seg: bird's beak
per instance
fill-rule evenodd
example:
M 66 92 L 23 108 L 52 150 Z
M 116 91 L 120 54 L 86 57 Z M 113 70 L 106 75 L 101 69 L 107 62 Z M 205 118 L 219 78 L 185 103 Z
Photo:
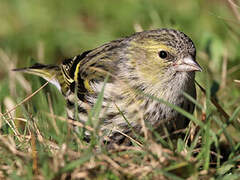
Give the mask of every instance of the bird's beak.
M 201 73 L 202 69 L 199 64 L 190 57 L 186 57 L 176 62 L 175 65 L 176 71 L 182 72 L 186 71 L 184 72 L 189 71 L 200 71 Z

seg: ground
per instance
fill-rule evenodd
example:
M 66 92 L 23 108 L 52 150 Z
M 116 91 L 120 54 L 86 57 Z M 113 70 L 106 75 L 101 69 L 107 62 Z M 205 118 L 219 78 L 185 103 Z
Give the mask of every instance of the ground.
M 240 122 L 239 118 L 240 104 L 240 67 L 239 63 L 240 53 L 240 36 L 239 32 L 240 16 L 240 4 L 232 0 L 207 1 L 201 0 L 172 1 L 140 0 L 123 0 L 117 3 L 109 0 L 100 1 L 94 0 L 47 1 L 43 0 L 38 2 L 25 0 L 19 1 L 1 0 L 0 5 L 0 65 L 0 108 L 1 112 L 0 127 L 0 179 L 144 179 L 240 179 Z M 82 124 L 71 121 L 66 118 L 64 99 L 54 86 L 45 83 L 45 81 L 39 78 L 12 72 L 11 69 L 31 65 L 35 62 L 50 64 L 59 64 L 64 58 L 76 55 L 86 50 L 94 48 L 106 42 L 126 36 L 138 31 L 158 28 L 162 27 L 174 28 L 182 31 L 192 38 L 197 47 L 197 60 L 203 68 L 203 72 L 197 73 L 196 80 L 203 88 L 197 87 L 198 99 L 194 102 L 197 108 L 192 116 L 182 113 L 190 117 L 191 122 L 187 129 L 182 130 L 185 135 L 174 138 L 167 136 L 162 137 L 157 133 L 147 128 L 143 136 L 132 140 L 133 146 L 118 146 L 109 150 L 99 142 L 100 135 L 98 131 L 91 126 L 85 127 L 91 131 L 91 141 L 88 143 L 83 140 L 82 129 Z M 94 113 L 101 108 L 101 103 L 98 103 Z M 72 124 L 79 128 L 77 132 L 73 130 Z

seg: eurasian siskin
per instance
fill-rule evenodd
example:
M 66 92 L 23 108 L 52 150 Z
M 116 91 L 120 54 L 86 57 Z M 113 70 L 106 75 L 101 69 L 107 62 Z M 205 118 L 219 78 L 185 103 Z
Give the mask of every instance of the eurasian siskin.
M 40 76 L 56 86 L 66 98 L 68 116 L 72 119 L 77 119 L 83 123 L 87 122 L 89 118 L 88 114 L 94 105 L 103 86 L 105 85 L 101 112 L 99 116 L 101 131 L 116 142 L 121 142 L 124 136 L 115 136 L 121 132 L 128 134 L 134 129 L 140 134 L 142 121 L 156 129 L 164 124 L 169 130 L 184 128 L 188 119 L 164 103 L 158 101 L 150 97 L 155 97 L 163 100 L 180 107 L 193 114 L 194 108 L 194 104 L 183 95 L 183 91 L 196 99 L 196 93 L 194 81 L 195 75 L 195 71 L 201 71 L 201 68 L 196 61 L 196 50 L 194 44 L 190 38 L 183 33 L 172 29 L 159 29 L 149 31 L 140 32 L 121 39 L 112 41 L 94 49 L 85 52 L 72 58 L 66 59 L 59 65 L 48 65 L 36 64 L 31 67 L 18 69 L 22 71 Z M 109 78 L 105 84 L 104 81 L 108 75 Z M 77 102 L 77 108 L 74 107 Z

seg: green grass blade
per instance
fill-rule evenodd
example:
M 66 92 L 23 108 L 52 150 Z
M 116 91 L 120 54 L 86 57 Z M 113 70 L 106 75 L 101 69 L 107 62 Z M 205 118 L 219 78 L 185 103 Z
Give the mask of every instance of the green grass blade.
M 81 155 L 83 156 L 78 159 L 74 161 L 72 161 L 64 166 L 60 171 L 60 173 L 64 173 L 70 171 L 71 171 L 76 168 L 80 166 L 86 162 L 89 161 L 92 156 L 92 154 L 88 153 L 83 155 Z
M 148 94 L 142 92 L 138 92 L 144 96 L 157 101 L 162 103 L 172 108 L 186 117 L 191 120 L 202 128 L 204 128 L 204 124 L 194 116 L 190 113 L 179 107 L 168 102 L 164 100 Z
M 91 122 L 92 122 L 95 129 L 98 127 L 100 122 L 99 121 L 99 116 L 102 109 L 102 105 L 104 97 L 104 90 L 107 82 L 109 78 L 109 75 L 107 75 L 104 81 L 101 91 L 98 95 L 98 97 L 95 104 L 94 105 L 89 114 L 89 118 Z
M 197 106 L 196 107 L 202 110 L 203 110 L 203 106 L 194 98 L 185 92 L 183 92 L 183 95 L 193 103 Z

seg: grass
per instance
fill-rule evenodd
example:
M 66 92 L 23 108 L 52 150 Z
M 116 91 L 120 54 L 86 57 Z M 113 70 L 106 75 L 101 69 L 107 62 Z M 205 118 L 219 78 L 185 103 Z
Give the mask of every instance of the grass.
M 232 1 L 205 1 L 199 0 L 193 1 L 187 0 L 180 3 L 175 0 L 170 1 L 142 0 L 123 0 L 118 3 L 107 0 L 102 1 L 72 0 L 67 3 L 62 0 L 57 2 L 53 1 L 29 2 L 25 0 L 19 1 L 13 1 L 1 0 L 0 5 L 0 19 L 1 23 L 0 32 L 0 117 L 0 179 L 126 179 L 240 179 L 240 105 L 239 101 L 240 93 L 240 67 L 238 62 L 240 57 L 239 28 L 240 19 L 239 5 Z M 105 146 L 101 145 L 99 140 L 103 136 L 98 130 L 98 115 L 101 110 L 102 95 L 101 94 L 90 115 L 93 123 L 86 125 L 66 118 L 64 99 L 55 87 L 44 83 L 46 82 L 39 78 L 12 72 L 11 68 L 28 66 L 33 63 L 30 57 L 44 63 L 59 63 L 63 58 L 75 55 L 85 50 L 93 48 L 105 42 L 125 36 L 142 29 L 152 29 L 161 27 L 170 27 L 180 29 L 191 37 L 197 46 L 197 59 L 205 71 L 197 74 L 196 80 L 206 91 L 197 86 L 198 101 L 191 100 L 196 104 L 196 109 L 193 115 L 173 106 L 177 110 L 191 119 L 189 127 L 183 130 L 186 135 L 174 139 L 167 136 L 161 136 L 147 127 L 142 136 L 133 140 L 133 146 L 118 146 L 110 150 Z M 83 137 L 83 126 L 91 132 L 91 140 L 88 144 Z M 157 101 L 171 105 L 159 99 L 152 97 Z M 72 125 L 80 130 L 74 132 Z

